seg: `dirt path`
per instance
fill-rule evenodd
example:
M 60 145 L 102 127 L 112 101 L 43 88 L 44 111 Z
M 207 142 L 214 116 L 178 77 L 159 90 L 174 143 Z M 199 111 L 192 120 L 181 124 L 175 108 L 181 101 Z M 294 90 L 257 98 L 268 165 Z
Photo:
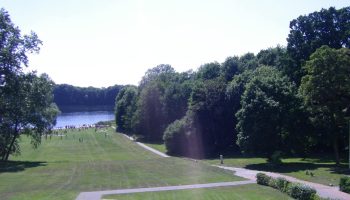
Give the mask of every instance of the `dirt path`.
M 170 186 L 147 188 L 122 189 L 118 190 L 95 191 L 93 192 L 84 192 L 80 193 L 76 200 L 99 200 L 101 199 L 103 195 L 122 194 L 138 193 L 147 192 L 171 191 L 176 190 L 194 189 L 203 188 L 223 187 L 234 186 L 249 184 L 252 184 L 256 182 L 252 180 L 246 180 L 246 181 L 224 182 L 217 183 L 197 184 L 188 185 Z
M 224 169 L 229 170 L 234 172 L 234 175 L 249 179 L 249 180 L 256 181 L 256 174 L 260 172 L 263 173 L 267 174 L 267 175 L 275 178 L 280 177 L 282 177 L 292 182 L 297 182 L 311 187 L 315 189 L 316 190 L 318 195 L 324 198 L 338 199 L 341 200 L 350 200 L 350 194 L 345 193 L 340 191 L 338 187 L 333 187 L 315 183 L 301 180 L 288 176 L 276 173 L 262 171 L 252 170 L 247 169 L 243 168 L 230 167 L 214 165 L 215 166 Z

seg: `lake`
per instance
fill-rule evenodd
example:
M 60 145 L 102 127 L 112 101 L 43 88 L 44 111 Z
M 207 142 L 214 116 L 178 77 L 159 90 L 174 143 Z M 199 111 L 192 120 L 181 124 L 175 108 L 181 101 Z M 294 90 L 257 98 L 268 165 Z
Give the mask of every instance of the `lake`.
M 55 128 L 63 127 L 68 125 L 77 126 L 81 126 L 85 124 L 92 124 L 96 123 L 100 121 L 110 121 L 115 119 L 115 116 L 113 111 L 84 111 L 80 112 L 75 112 L 61 113 L 57 118 L 57 122 Z

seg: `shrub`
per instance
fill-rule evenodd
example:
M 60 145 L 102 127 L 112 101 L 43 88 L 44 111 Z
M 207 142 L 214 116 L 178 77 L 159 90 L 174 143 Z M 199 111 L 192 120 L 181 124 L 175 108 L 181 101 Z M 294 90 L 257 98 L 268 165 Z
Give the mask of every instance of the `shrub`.
M 346 177 L 341 177 L 340 181 L 339 186 L 340 191 L 348 193 L 350 193 L 350 177 L 344 176 Z
M 275 179 L 271 177 L 270 178 L 268 185 L 273 188 L 278 189 L 277 186 L 277 179 Z
M 289 184 L 287 192 L 290 196 L 298 200 L 307 200 L 314 199 L 314 198 L 316 194 L 316 190 L 310 187 L 297 183 L 293 183 Z
M 257 184 L 269 186 L 269 184 L 271 177 L 266 175 L 267 174 L 262 173 L 258 173 L 256 176 L 257 180 Z
M 289 181 L 284 178 L 280 178 L 280 177 L 276 179 L 276 188 L 282 192 L 286 193 L 288 188 L 288 186 L 290 183 Z

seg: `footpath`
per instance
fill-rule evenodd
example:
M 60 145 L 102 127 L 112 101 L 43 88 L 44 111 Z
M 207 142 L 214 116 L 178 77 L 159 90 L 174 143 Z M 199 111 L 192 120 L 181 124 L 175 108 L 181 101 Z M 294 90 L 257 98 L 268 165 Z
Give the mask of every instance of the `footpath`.
M 248 184 L 256 183 L 256 173 L 264 173 L 267 175 L 275 178 L 280 177 L 284 178 L 292 182 L 297 182 L 311 187 L 315 189 L 320 197 L 333 199 L 344 200 L 350 200 L 350 194 L 345 193 L 340 191 L 338 187 L 333 187 L 315 183 L 301 180 L 288 176 L 281 174 L 269 172 L 253 170 L 246 169 L 244 168 L 230 167 L 219 165 L 212 165 L 214 166 L 223 169 L 231 171 L 235 174 L 234 175 L 248 179 L 247 181 L 225 182 L 216 183 L 198 184 L 189 185 L 171 186 L 160 187 L 146 188 L 122 189 L 118 190 L 94 191 L 90 192 L 81 192 L 75 200 L 100 200 L 103 195 L 118 194 L 136 193 L 145 192 L 154 192 L 161 191 L 178 190 L 215 187 L 234 186 Z M 169 157 L 169 156 L 140 142 L 135 142 L 139 145 L 147 150 L 152 152 L 162 157 Z M 123 134 L 127 138 L 134 141 L 133 138 Z

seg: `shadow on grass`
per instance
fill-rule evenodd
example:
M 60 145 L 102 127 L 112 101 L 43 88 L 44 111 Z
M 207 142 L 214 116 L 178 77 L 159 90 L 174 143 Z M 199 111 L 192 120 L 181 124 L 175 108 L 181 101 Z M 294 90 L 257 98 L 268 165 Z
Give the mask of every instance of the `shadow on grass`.
M 16 172 L 23 171 L 29 168 L 37 167 L 41 166 L 45 166 L 48 164 L 45 162 L 39 162 L 21 161 L 11 161 L 3 162 L 5 161 L 0 161 L 0 173 L 7 172 Z
M 337 166 L 334 164 L 314 163 L 307 163 L 292 162 L 288 163 L 284 163 L 279 166 L 275 167 L 272 166 L 268 163 L 250 164 L 245 167 L 248 169 L 263 171 L 268 171 L 280 173 L 288 173 L 301 171 L 312 170 L 316 170 L 319 168 L 328 168 L 331 174 L 332 173 L 337 174 L 350 175 L 350 171 L 345 164 L 340 164 L 342 165 Z

